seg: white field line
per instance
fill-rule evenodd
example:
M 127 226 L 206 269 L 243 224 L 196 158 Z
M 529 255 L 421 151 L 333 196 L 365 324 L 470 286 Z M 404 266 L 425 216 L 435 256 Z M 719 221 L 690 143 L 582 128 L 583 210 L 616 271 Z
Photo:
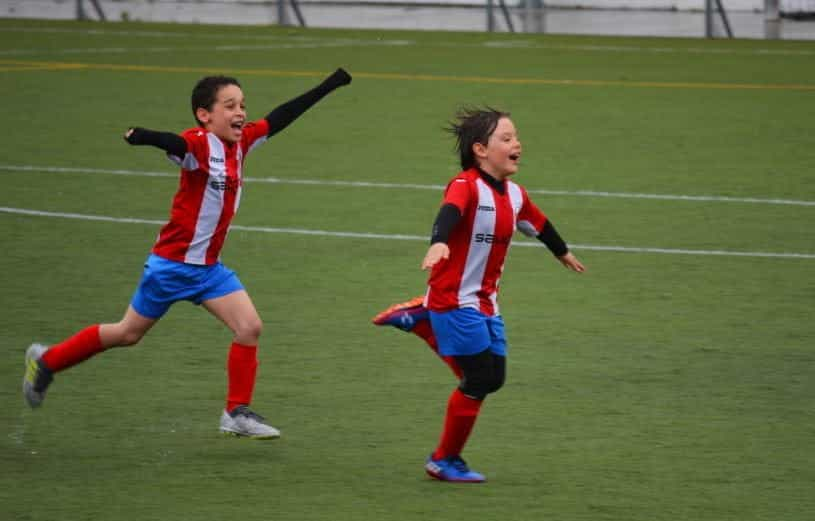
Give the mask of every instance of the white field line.
M 656 194 L 579 190 L 575 191 L 542 189 L 527 189 L 528 193 L 547 195 L 589 197 L 664 200 L 682 201 L 785 205 L 792 206 L 815 206 L 815 201 L 771 198 L 742 197 L 707 195 Z M 444 185 L 333 180 L 291 179 L 272 177 L 259 178 L 246 176 L 245 182 L 298 185 L 335 186 L 347 187 L 428 190 L 439 191 L 444 189 Z M 150 177 L 160 177 L 177 178 L 179 174 L 119 169 L 106 169 L 71 167 L 45 167 L 26 165 L 0 165 L 0 171 L 18 172 L 66 173 L 99 174 Z
M 784 252 L 747 252 L 741 251 L 681 249 L 613 246 L 587 245 L 573 244 L 569 246 L 575 250 L 583 250 L 634 253 L 647 253 L 681 255 L 710 256 L 725 256 L 771 258 L 800 259 L 815 259 L 815 254 Z M 392 240 L 420 241 L 427 242 L 427 236 L 334 231 L 290 228 L 232 225 L 231 229 L 252 232 L 350 238 Z M 0 212 L 8 214 L 80 220 L 135 224 L 163 225 L 165 221 L 152 219 L 128 218 L 60 212 L 51 212 L 9 207 L 0 207 Z M 514 242 L 515 247 L 536 247 L 543 248 L 542 244 L 530 241 Z
M 432 42 L 424 43 L 419 41 L 403 40 L 391 41 L 391 45 L 466 47 L 498 48 L 507 47 L 518 49 L 546 49 L 584 52 L 669 53 L 734 55 L 807 56 L 815 55 L 815 50 L 775 48 L 735 49 L 716 47 L 655 47 L 628 45 L 604 45 L 598 44 L 576 45 L 552 44 L 535 40 L 487 41 L 474 43 L 460 42 Z M 69 33 L 85 35 L 165 38 L 170 37 L 181 38 L 222 39 L 218 34 L 163 31 L 114 30 L 23 27 L 3 26 L 3 31 L 39 33 Z M 256 35 L 234 34 L 229 38 L 251 41 L 271 41 L 280 40 L 304 42 L 332 41 L 340 43 L 336 46 L 355 45 L 388 45 L 387 40 L 352 38 L 343 39 L 297 36 Z M 139 48 L 133 48 L 132 52 L 140 52 Z

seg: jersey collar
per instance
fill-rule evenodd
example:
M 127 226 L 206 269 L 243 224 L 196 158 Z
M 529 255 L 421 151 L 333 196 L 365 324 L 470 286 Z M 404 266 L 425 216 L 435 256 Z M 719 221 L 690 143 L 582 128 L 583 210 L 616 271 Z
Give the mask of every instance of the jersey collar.
M 506 185 L 505 180 L 498 180 L 480 168 L 481 167 L 476 166 L 475 168 L 483 180 L 496 191 L 500 194 L 504 195 L 506 189 Z

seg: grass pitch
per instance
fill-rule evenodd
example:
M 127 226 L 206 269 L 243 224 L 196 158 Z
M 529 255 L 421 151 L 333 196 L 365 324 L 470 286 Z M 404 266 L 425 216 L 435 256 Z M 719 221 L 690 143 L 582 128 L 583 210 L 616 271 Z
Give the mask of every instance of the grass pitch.
M 138 24 L 90 24 L 1 20 L 0 25 L 0 92 L 4 121 L 0 230 L 3 313 L 1 333 L 0 500 L 4 520 L 266 519 L 305 520 L 547 519 L 566 520 L 809 520 L 814 509 L 815 329 L 811 320 L 815 293 L 815 143 L 811 132 L 815 99 L 815 45 L 808 43 L 315 30 Z M 277 442 L 222 439 L 216 429 L 225 389 L 224 360 L 231 335 L 201 308 L 178 303 L 138 347 L 111 351 L 58 376 L 42 409 L 27 411 L 20 395 L 23 351 L 32 341 L 55 342 L 91 323 L 117 320 L 125 309 L 176 186 L 175 170 L 157 150 L 125 146 L 120 136 L 130 124 L 177 132 L 192 125 L 188 92 L 200 75 L 230 73 L 241 79 L 252 118 L 311 87 L 339 65 L 354 74 L 354 84 L 331 95 L 247 159 L 244 198 L 222 258 L 240 274 L 266 323 L 255 407 L 284 432 Z M 564 271 L 543 248 L 513 247 L 502 283 L 502 301 L 511 349 L 507 387 L 488 400 L 464 457 L 491 480 L 484 486 L 451 486 L 427 480 L 421 464 L 436 443 L 453 377 L 414 336 L 372 327 L 368 319 L 386 305 L 422 293 L 426 277 L 417 269 L 444 182 L 457 171 L 451 142 L 441 129 L 458 105 L 487 103 L 512 112 L 525 148 L 519 177 L 590 270 L 582 277 Z

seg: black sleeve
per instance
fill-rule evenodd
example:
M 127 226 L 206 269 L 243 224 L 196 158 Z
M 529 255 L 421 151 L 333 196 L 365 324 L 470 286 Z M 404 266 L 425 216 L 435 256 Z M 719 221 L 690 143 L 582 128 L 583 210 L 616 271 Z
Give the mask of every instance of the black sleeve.
M 340 68 L 316 87 L 301 95 L 279 106 L 270 112 L 265 118 L 269 124 L 269 137 L 281 131 L 311 107 L 332 91 L 340 87 L 351 83 L 351 77 L 344 69 Z
M 552 221 L 547 220 L 541 232 L 537 236 L 538 239 L 545 244 L 548 249 L 557 257 L 561 257 L 569 252 L 568 246 L 558 233 L 551 222 Z
M 431 245 L 440 242 L 447 243 L 450 233 L 461 218 L 462 214 L 459 208 L 455 204 L 447 203 L 441 207 L 433 226 L 431 240 Z
M 133 131 L 125 139 L 130 145 L 151 145 L 161 149 L 172 155 L 183 158 L 187 152 L 187 143 L 182 137 L 176 134 L 168 132 L 154 131 L 138 127 L 133 127 Z

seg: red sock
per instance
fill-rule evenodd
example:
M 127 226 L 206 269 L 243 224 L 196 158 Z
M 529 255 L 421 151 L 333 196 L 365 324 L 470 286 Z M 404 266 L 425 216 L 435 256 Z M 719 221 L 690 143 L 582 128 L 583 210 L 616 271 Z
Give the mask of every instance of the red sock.
M 257 346 L 244 345 L 233 342 L 230 347 L 227 363 L 228 385 L 226 411 L 230 412 L 237 406 L 250 404 L 253 392 L 258 364 L 257 357 Z
M 105 350 L 101 343 L 99 332 L 99 324 L 87 327 L 64 341 L 53 346 L 44 353 L 42 359 L 46 366 L 53 372 L 59 372 L 83 361 L 100 352 Z
M 443 431 L 439 445 L 432 455 L 433 459 L 440 459 L 452 456 L 460 455 L 478 416 L 483 401 L 468 397 L 457 388 L 450 397 L 446 414 Z
M 438 346 L 429 320 L 423 320 L 416 323 L 411 332 L 423 339 L 434 351 L 438 352 Z
M 412 332 L 424 340 L 429 346 L 451 369 L 459 380 L 462 378 L 463 374 L 461 369 L 456 362 L 453 357 L 440 355 L 438 352 L 438 345 L 436 340 L 429 320 L 418 322 L 411 331 Z

